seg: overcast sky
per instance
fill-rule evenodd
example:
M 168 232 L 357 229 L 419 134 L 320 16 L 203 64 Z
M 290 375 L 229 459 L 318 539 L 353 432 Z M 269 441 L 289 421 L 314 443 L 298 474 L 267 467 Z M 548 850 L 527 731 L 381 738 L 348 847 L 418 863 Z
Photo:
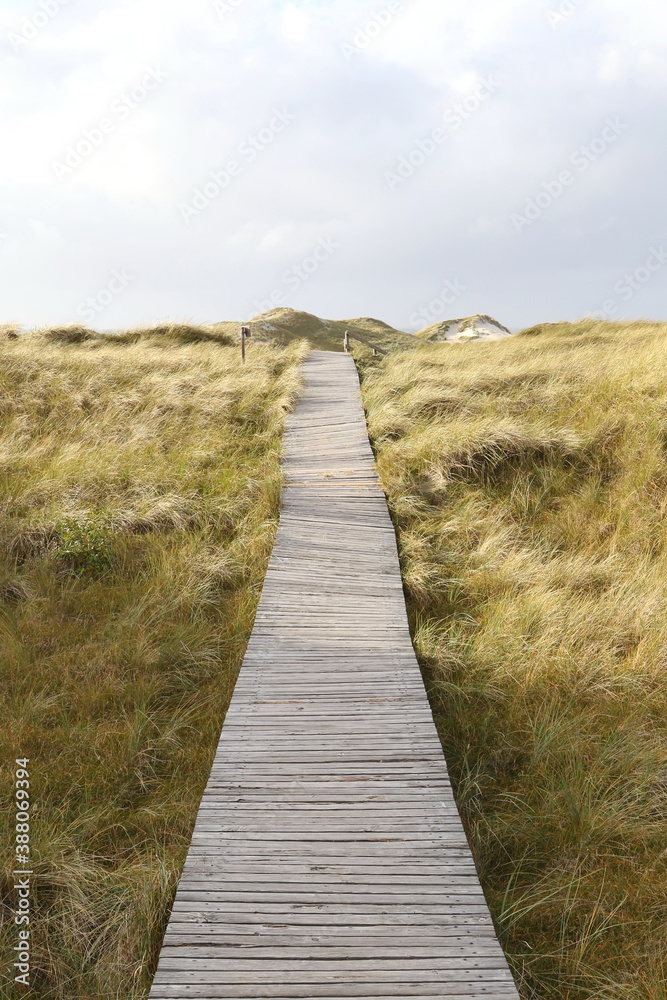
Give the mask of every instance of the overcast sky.
M 329 317 L 375 316 L 409 331 L 440 319 L 487 312 L 512 328 L 590 314 L 667 319 L 666 49 L 667 15 L 663 0 L 297 0 L 0 0 L 2 136 L 0 216 L 3 320 L 29 325 L 82 322 L 102 330 L 169 319 L 203 322 L 248 318 L 275 303 Z

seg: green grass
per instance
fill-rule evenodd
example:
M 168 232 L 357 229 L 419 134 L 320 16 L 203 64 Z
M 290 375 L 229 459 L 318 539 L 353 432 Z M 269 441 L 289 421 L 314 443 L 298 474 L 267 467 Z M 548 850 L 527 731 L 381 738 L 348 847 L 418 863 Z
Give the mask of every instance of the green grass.
M 667 986 L 667 325 L 643 323 L 616 325 L 587 322 L 544 326 L 498 343 L 425 347 L 361 366 L 370 431 L 397 528 L 413 632 L 460 806 L 490 906 L 525 1000 L 666 1000 Z
M 8 329 L 0 339 L 0 682 L 3 694 L 1 795 L 11 802 L 13 759 L 29 756 L 33 790 L 32 847 L 34 861 L 33 988 L 1 995 L 76 1000 L 137 1000 L 147 995 L 166 919 L 254 615 L 277 524 L 281 479 L 279 459 L 283 421 L 299 390 L 303 342 L 286 347 L 251 345 L 246 366 L 228 340 L 191 327 L 166 327 L 156 331 L 132 332 L 113 340 L 83 331 L 45 331 L 17 337 Z M 15 942 L 12 857 L 3 853 L 3 975 Z M 8 847 L 13 839 L 13 819 L 3 808 L 3 838 Z

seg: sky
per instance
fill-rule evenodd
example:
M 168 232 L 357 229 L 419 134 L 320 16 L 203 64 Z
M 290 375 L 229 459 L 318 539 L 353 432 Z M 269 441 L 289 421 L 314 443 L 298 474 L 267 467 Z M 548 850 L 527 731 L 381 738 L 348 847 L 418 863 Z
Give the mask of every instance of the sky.
M 302 309 L 332 320 L 372 315 L 410 333 L 437 321 L 483 312 L 515 330 L 540 322 L 597 317 L 667 319 L 667 208 L 665 112 L 667 101 L 667 11 L 660 0 L 306 0 L 0 0 L 0 99 L 3 148 L 0 163 L 1 321 L 29 326 L 80 323 L 102 330 L 170 321 L 246 320 L 276 305 Z

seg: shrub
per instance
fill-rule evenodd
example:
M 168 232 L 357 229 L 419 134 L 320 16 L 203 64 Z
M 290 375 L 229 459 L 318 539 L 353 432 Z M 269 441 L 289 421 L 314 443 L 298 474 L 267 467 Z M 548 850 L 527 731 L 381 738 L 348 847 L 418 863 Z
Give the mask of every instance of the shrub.
M 98 578 L 110 569 L 111 562 L 113 535 L 103 515 L 96 511 L 83 519 L 67 518 L 57 523 L 55 528 L 59 541 L 55 550 L 55 556 L 68 571 L 74 574 L 88 574 Z

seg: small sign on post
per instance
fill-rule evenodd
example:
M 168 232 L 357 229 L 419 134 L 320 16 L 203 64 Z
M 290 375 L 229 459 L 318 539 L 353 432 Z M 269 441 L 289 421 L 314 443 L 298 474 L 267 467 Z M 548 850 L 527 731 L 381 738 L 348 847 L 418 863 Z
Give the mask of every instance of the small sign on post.
M 251 332 L 250 327 L 246 326 L 241 326 L 241 341 L 242 361 L 245 362 L 246 358 L 246 340 L 251 337 Z
M 344 338 L 344 349 L 345 353 L 350 353 L 350 342 L 349 331 L 345 331 Z

